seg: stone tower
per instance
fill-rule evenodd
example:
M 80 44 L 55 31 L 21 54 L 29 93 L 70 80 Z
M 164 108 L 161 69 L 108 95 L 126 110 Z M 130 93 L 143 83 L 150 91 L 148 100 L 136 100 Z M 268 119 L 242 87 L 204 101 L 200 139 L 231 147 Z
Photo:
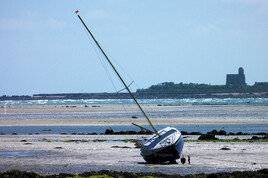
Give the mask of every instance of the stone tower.
M 241 66 L 238 70 L 238 74 L 227 74 L 226 79 L 226 85 L 246 85 L 245 78 L 244 70 Z

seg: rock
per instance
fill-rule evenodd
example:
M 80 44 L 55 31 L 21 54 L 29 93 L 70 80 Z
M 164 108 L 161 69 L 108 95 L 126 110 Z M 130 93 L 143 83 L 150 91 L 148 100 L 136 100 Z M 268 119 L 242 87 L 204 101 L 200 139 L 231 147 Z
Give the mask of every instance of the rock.
M 212 132 L 207 132 L 207 134 L 213 135 L 217 135 L 218 134 L 217 130 L 213 129 L 215 130 L 210 131 Z
M 106 135 L 113 134 L 114 134 L 114 131 L 111 129 L 106 129 L 105 133 Z
M 236 135 L 243 135 L 243 133 L 241 132 L 237 132 Z
M 255 133 L 255 135 L 266 135 L 266 133 L 264 132 L 257 132 L 259 133 Z
M 114 132 L 114 134 L 119 135 L 126 135 L 126 132 L 125 131 L 121 131 L 119 132 Z
M 232 150 L 228 147 L 230 146 L 226 146 L 220 149 L 221 150 Z
M 113 146 L 110 148 L 127 148 L 128 149 L 132 147 L 124 146 Z
M 146 130 L 146 134 L 153 134 L 153 132 L 148 130 Z
M 184 135 L 189 135 L 188 132 L 185 131 L 181 131 L 181 134 Z
M 98 105 L 94 105 L 91 107 L 101 107 Z
M 200 140 L 217 140 L 219 139 L 214 136 L 216 135 L 208 134 L 203 134 L 197 139 Z
M 262 139 L 260 137 L 256 136 L 252 136 L 251 140 L 253 140 Z
M 95 132 L 91 133 L 87 133 L 87 135 L 99 135 Z
M 226 131 L 222 130 L 221 129 L 218 133 L 218 135 L 227 135 Z
M 183 156 L 182 155 L 181 162 L 183 164 L 185 164 L 186 160 L 187 159 Z
M 193 132 L 189 133 L 189 135 L 202 135 L 202 133 L 198 132 Z
M 138 132 L 138 134 L 145 135 L 147 133 L 143 130 L 142 130 Z
M 126 134 L 129 135 L 136 135 L 138 133 L 135 131 L 126 131 Z

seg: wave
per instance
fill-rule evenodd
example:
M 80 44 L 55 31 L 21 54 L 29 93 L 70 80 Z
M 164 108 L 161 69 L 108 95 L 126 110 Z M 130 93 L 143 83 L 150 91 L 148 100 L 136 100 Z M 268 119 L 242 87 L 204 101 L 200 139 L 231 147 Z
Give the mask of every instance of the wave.
M 245 105 L 264 106 L 268 106 L 268 98 L 225 98 L 221 99 L 217 98 L 188 98 L 186 99 L 138 99 L 139 103 L 142 104 L 146 104 L 169 105 Z M 11 105 L 82 105 L 93 104 L 91 105 L 98 104 L 134 104 L 134 101 L 130 99 L 59 99 L 55 100 L 14 100 L 0 101 L 0 106 Z

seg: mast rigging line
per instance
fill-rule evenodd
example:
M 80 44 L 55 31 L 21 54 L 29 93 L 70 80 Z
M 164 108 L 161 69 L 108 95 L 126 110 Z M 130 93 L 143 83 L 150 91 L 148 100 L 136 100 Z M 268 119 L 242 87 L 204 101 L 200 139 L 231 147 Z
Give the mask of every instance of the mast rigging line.
M 84 28 L 83 28 L 86 34 L 86 35 L 88 38 L 101 64 L 105 72 L 113 87 L 114 91 L 116 91 L 116 93 L 119 97 L 119 92 L 123 91 L 124 90 L 126 89 L 124 88 L 118 91 L 118 89 L 117 89 L 115 84 L 114 81 L 111 76 L 112 76 L 110 72 L 110 70 L 107 65 L 107 61 L 103 56 L 102 54 L 101 56 L 101 52 L 100 49 L 96 47 L 97 46 L 93 44 L 95 43 L 93 40 L 90 36 L 86 29 Z M 123 103 L 121 104 L 124 109 L 124 110 L 127 114 L 127 110 L 124 104 Z M 104 49 L 105 52 L 109 54 L 108 55 L 112 58 L 112 56 Z M 113 75 L 117 75 L 116 74 L 113 70 Z M 133 82 L 129 85 L 130 86 Z M 117 65 L 119 65 L 118 62 Z M 120 67 L 122 68 L 121 65 Z
M 110 60 L 97 41 L 89 29 L 80 16 L 81 15 L 77 15 L 80 20 L 85 27 L 96 44 L 101 51 L 104 56 L 107 60 L 117 75 L 127 90 L 131 96 L 132 98 L 138 106 L 141 111 L 153 129 L 156 134 L 160 137 L 159 133 L 158 132 L 155 128 L 150 120 L 138 102 L 130 90 L 127 85 L 124 81 L 120 75 L 117 71 L 113 64 L 112 64 Z M 77 10 L 76 13 L 78 12 Z

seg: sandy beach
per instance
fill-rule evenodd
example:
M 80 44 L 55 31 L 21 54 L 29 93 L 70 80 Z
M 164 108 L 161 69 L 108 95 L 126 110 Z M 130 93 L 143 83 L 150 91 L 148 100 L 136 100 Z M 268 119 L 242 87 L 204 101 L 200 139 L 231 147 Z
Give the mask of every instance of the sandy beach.
M 130 114 L 134 115 L 139 111 L 136 105 L 131 104 L 127 105 L 116 104 L 112 105 L 106 104 L 101 105 L 82 105 L 44 105 L 22 106 L 8 106 L 6 109 L 2 107 L 0 109 L 1 116 L 0 123 L 1 126 L 8 125 L 128 125 L 134 121 L 138 124 L 147 124 L 146 119 L 142 117 L 137 119 L 132 119 Z M 160 106 L 151 104 L 149 105 L 142 105 L 142 106 L 148 114 L 154 124 L 199 124 L 267 124 L 268 112 L 268 106 L 217 106 L 213 105 L 197 106 L 188 105 L 176 106 Z M 163 112 L 164 114 L 154 117 L 150 117 L 150 113 L 155 113 Z M 214 113 L 218 113 L 210 116 L 199 114 L 200 113 L 209 112 Z M 60 117 L 56 118 L 56 115 L 63 115 L 72 114 L 68 118 Z M 168 112 L 177 113 L 177 115 L 171 116 L 167 116 Z M 108 118 L 102 117 L 102 115 L 110 115 L 112 116 Z M 78 117 L 73 118 L 73 114 L 82 115 Z M 99 116 L 101 118 L 95 118 L 94 119 L 94 114 Z M 123 115 L 121 118 L 117 118 L 118 114 Z M 93 115 L 89 120 L 88 115 Z M 188 113 L 196 113 L 195 115 Z M 249 112 L 249 116 L 245 115 Z M 124 116 L 125 113 L 128 116 Z
M 185 142 L 183 154 L 187 157 L 190 154 L 191 163 L 181 164 L 178 159 L 178 164 L 161 164 L 155 165 L 146 163 L 140 155 L 140 150 L 134 146 L 134 143 L 128 143 L 117 141 L 100 141 L 96 142 L 96 140 L 113 140 L 134 139 L 141 138 L 141 136 L 133 135 L 97 135 L 93 136 L 69 135 L 36 135 L 32 136 L 26 135 L 1 135 L 0 138 L 0 171 L 6 171 L 15 168 L 30 171 L 34 171 L 40 174 L 79 173 L 88 171 L 111 170 L 129 172 L 159 172 L 167 174 L 178 174 L 182 175 L 204 173 L 226 172 L 256 170 L 268 168 L 268 143 L 256 142 L 248 143 L 250 142 L 216 142 Z M 80 142 L 68 142 L 68 140 L 80 140 Z M 231 150 L 221 150 L 227 147 Z M 81 140 L 86 140 L 86 142 L 81 142 Z
M 21 170 L 34 171 L 40 174 L 79 173 L 88 171 L 111 170 L 129 172 L 159 172 L 167 174 L 178 174 L 182 175 L 204 173 L 243 171 L 257 170 L 261 169 L 268 168 L 268 142 L 197 142 L 195 141 L 185 142 L 182 154 L 186 157 L 190 154 L 191 164 L 187 163 L 183 165 L 178 161 L 179 164 L 146 164 L 140 154 L 140 150 L 136 148 L 133 142 L 129 143 L 119 140 L 134 139 L 139 139 L 148 135 L 64 135 L 57 134 L 23 135 L 6 135 L 0 135 L 0 170 L 1 172 L 16 168 Z M 83 105 L 68 106 L 64 105 L 52 105 L 36 106 L 9 106 L 6 108 L 0 108 L 1 117 L 0 122 L 0 126 L 27 126 L 78 125 L 93 126 L 130 125 L 133 121 L 138 124 L 147 124 L 146 120 L 142 118 L 135 119 L 123 116 L 119 118 L 113 117 L 126 112 L 130 116 L 138 111 L 134 105 L 128 105 L 126 109 L 120 105 L 89 105 L 86 107 Z M 160 118 L 158 116 L 150 118 L 154 124 L 242 124 L 268 124 L 267 118 L 268 106 L 172 106 L 142 105 L 148 113 L 174 113 L 178 115 Z M 220 138 L 223 139 L 244 138 L 247 136 L 238 136 L 232 137 Z M 197 137 L 190 136 L 186 136 L 186 140 L 197 139 Z M 217 113 L 205 116 L 199 114 L 206 113 Z M 228 150 L 221 150 L 226 147 L 231 148 Z M 132 110 L 128 113 L 126 110 Z M 94 118 L 96 116 L 101 118 Z

